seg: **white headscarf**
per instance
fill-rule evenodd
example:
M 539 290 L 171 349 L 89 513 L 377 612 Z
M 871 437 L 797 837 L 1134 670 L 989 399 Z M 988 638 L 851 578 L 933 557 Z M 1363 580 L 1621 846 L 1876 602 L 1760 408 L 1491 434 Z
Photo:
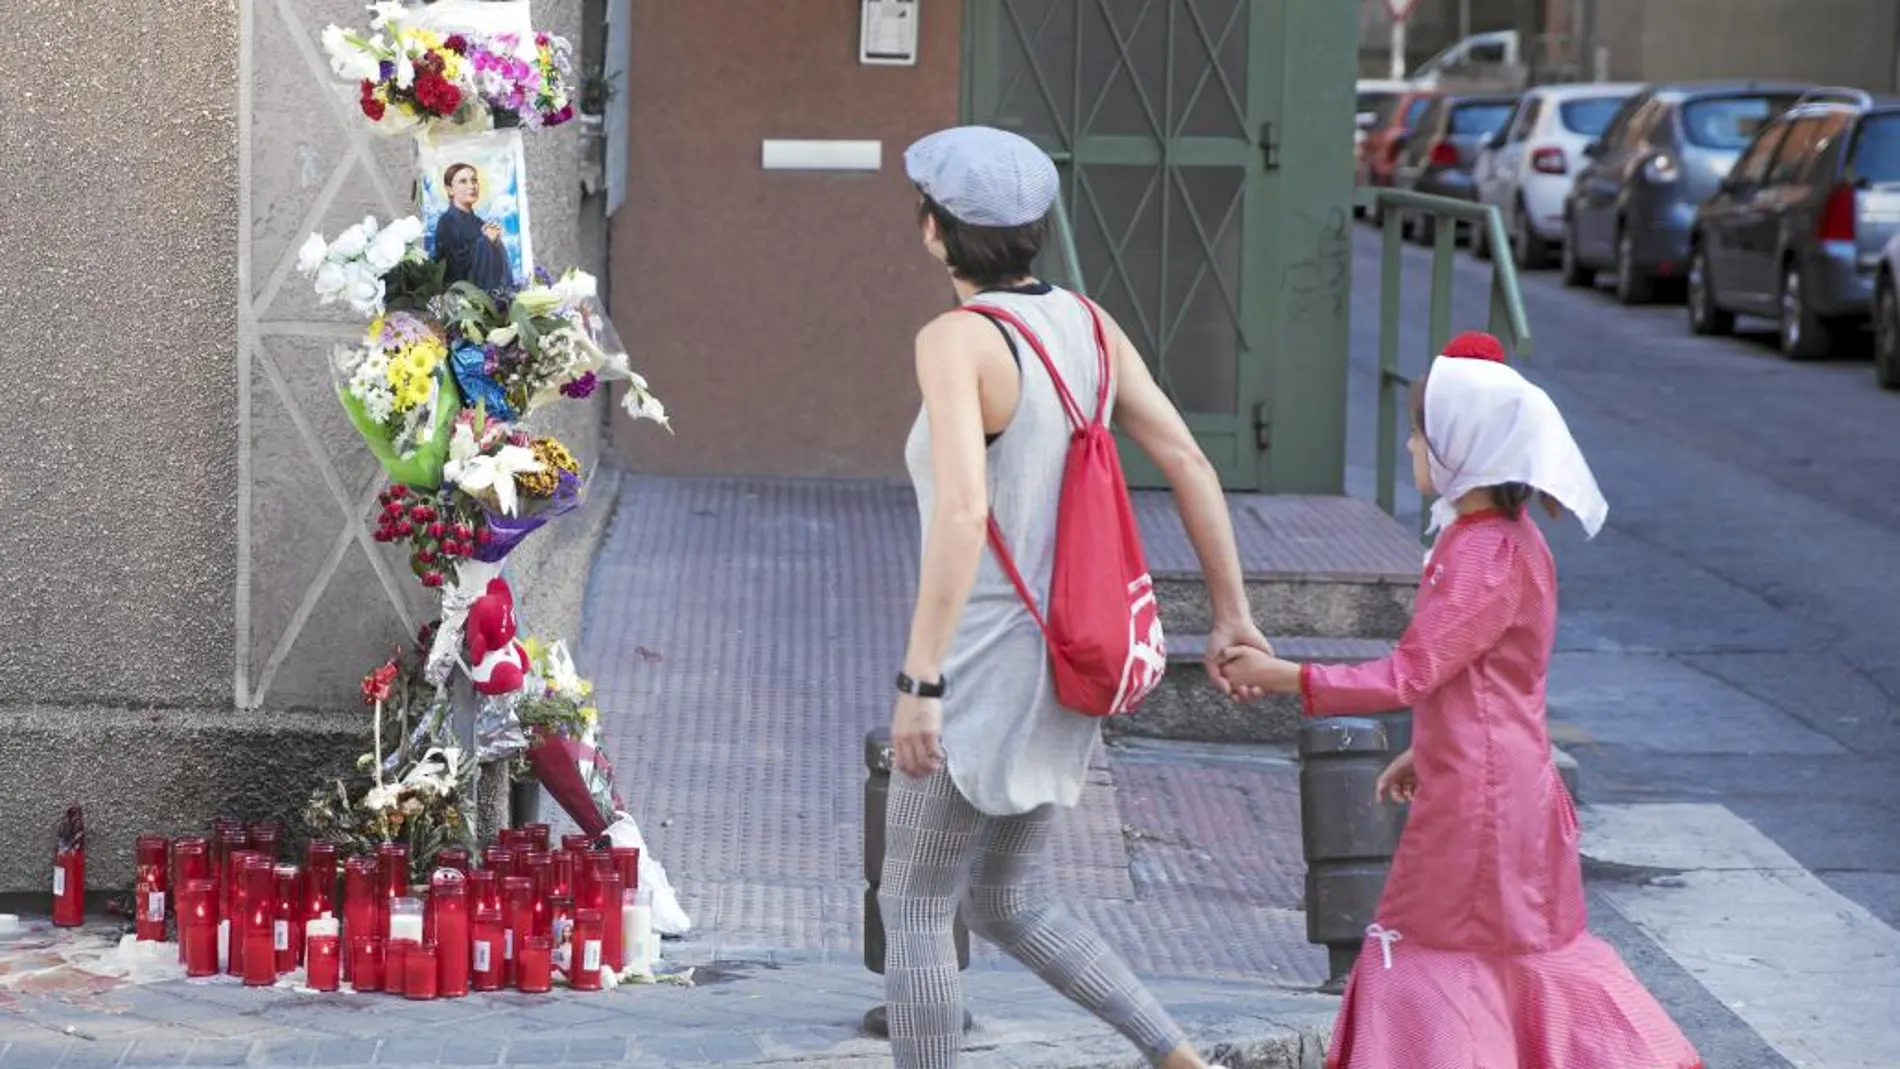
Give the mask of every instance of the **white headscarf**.
M 1493 337 L 1473 333 L 1458 337 L 1431 366 L 1425 389 L 1424 418 L 1431 477 L 1439 498 L 1433 505 L 1430 531 L 1437 532 L 1457 518 L 1455 502 L 1470 490 L 1507 483 L 1522 483 L 1555 499 L 1580 521 L 1588 536 L 1594 537 L 1606 519 L 1608 506 L 1561 413 L 1548 395 L 1502 361 L 1502 349 Z

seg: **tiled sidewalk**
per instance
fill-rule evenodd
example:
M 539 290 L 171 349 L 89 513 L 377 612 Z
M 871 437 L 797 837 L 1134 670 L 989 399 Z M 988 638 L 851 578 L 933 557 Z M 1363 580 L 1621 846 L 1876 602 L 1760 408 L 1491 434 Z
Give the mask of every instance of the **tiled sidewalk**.
M 623 791 L 697 926 L 691 938 L 666 944 L 672 968 L 694 967 L 695 986 L 638 986 L 599 994 L 495 995 L 432 1003 L 177 981 L 131 986 L 93 983 L 0 944 L 0 1067 L 621 1065 L 647 1067 L 889 1065 L 886 1045 L 857 1035 L 862 1014 L 881 1000 L 881 978 L 863 968 L 859 946 L 865 886 L 861 860 L 862 734 L 889 716 L 889 675 L 900 654 L 916 564 L 917 520 L 908 490 L 888 483 L 631 479 L 590 584 L 579 668 L 596 682 Z M 1234 1067 L 1316 1068 L 1335 1001 L 1309 993 L 1322 977 L 1324 954 L 1304 941 L 1295 770 L 1284 752 L 1134 743 L 1105 751 L 1082 805 L 1060 818 L 1049 878 L 1127 957 L 1192 1034 Z M 980 945 L 965 986 L 976 1021 L 967 1067 L 1142 1065 L 1131 1047 L 1011 962 Z

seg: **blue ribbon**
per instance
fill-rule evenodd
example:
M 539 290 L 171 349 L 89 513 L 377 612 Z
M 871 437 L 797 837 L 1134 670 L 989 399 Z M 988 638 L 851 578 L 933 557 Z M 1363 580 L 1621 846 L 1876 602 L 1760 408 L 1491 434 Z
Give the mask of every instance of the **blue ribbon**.
M 508 401 L 504 390 L 488 373 L 486 368 L 487 354 L 485 347 L 464 340 L 453 347 L 450 354 L 450 366 L 463 394 L 465 407 L 483 406 L 488 417 L 505 422 L 513 422 L 517 415 Z

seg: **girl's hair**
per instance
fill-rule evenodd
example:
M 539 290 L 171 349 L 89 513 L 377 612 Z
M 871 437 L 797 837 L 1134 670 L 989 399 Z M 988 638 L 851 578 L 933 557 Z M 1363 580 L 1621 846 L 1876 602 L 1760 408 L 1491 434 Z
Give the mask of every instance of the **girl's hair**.
M 944 247 L 947 265 L 957 277 L 981 288 L 994 287 L 1030 276 L 1048 229 L 1048 218 L 1015 227 L 984 227 L 963 223 L 925 194 L 918 208 L 919 225 L 926 218 L 934 218 Z
M 1534 498 L 1553 519 L 1561 518 L 1565 508 L 1557 499 L 1524 483 L 1509 482 L 1483 487 L 1496 506 L 1514 520 L 1520 518 L 1527 504 Z M 1429 369 L 1411 386 L 1410 397 L 1411 426 L 1423 439 L 1427 449 L 1436 452 L 1425 424 L 1425 407 L 1424 402 L 1429 374 Z
M 446 169 L 443 178 L 445 188 L 453 184 L 457 175 L 464 170 L 472 172 L 476 170 L 474 165 L 464 162 L 450 164 Z

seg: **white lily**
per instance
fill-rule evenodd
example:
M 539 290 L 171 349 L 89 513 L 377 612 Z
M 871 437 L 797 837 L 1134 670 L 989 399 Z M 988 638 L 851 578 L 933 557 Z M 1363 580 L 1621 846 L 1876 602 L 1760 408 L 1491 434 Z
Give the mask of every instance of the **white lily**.
M 366 252 L 365 257 L 371 267 L 380 275 L 387 272 L 403 261 L 408 252 L 408 242 L 402 233 L 392 227 L 381 230 Z
M 297 268 L 300 273 L 308 275 L 318 270 L 326 258 L 328 247 L 320 234 L 312 233 L 300 249 L 298 255 Z
M 428 750 L 412 769 L 403 777 L 402 786 L 428 794 L 445 795 L 452 791 L 461 754 L 460 749 L 435 747 Z
M 515 342 L 518 336 L 518 328 L 513 324 L 491 331 L 485 336 L 487 344 L 503 347 L 511 345 Z
M 370 239 L 363 226 L 358 224 L 343 231 L 330 245 L 328 252 L 329 258 L 334 261 L 345 261 L 354 259 L 360 256 L 366 251 Z
M 518 506 L 515 475 L 542 472 L 545 468 L 530 449 L 510 444 L 493 454 L 480 454 L 470 423 L 458 423 L 450 443 L 449 456 L 444 466 L 444 475 L 466 493 L 478 498 L 492 489 L 496 506 L 506 515 L 515 515 Z
M 372 16 L 370 25 L 372 29 L 395 28 L 406 20 L 408 13 L 404 4 L 395 0 L 379 0 L 369 6 Z
M 406 90 L 413 86 L 416 71 L 413 61 L 406 51 L 397 55 L 396 66 L 396 83 L 399 88 Z
M 352 310 L 361 315 L 372 318 L 382 313 L 386 287 L 378 272 L 358 264 L 346 272 L 348 279 L 346 295 Z
M 663 404 L 657 397 L 638 389 L 629 389 L 623 401 L 623 407 L 632 418 L 649 420 L 671 430 L 669 417 Z
M 350 276 L 343 266 L 333 261 L 326 261 L 320 265 L 313 283 L 319 298 L 326 304 L 333 302 L 344 294 L 349 287 Z

